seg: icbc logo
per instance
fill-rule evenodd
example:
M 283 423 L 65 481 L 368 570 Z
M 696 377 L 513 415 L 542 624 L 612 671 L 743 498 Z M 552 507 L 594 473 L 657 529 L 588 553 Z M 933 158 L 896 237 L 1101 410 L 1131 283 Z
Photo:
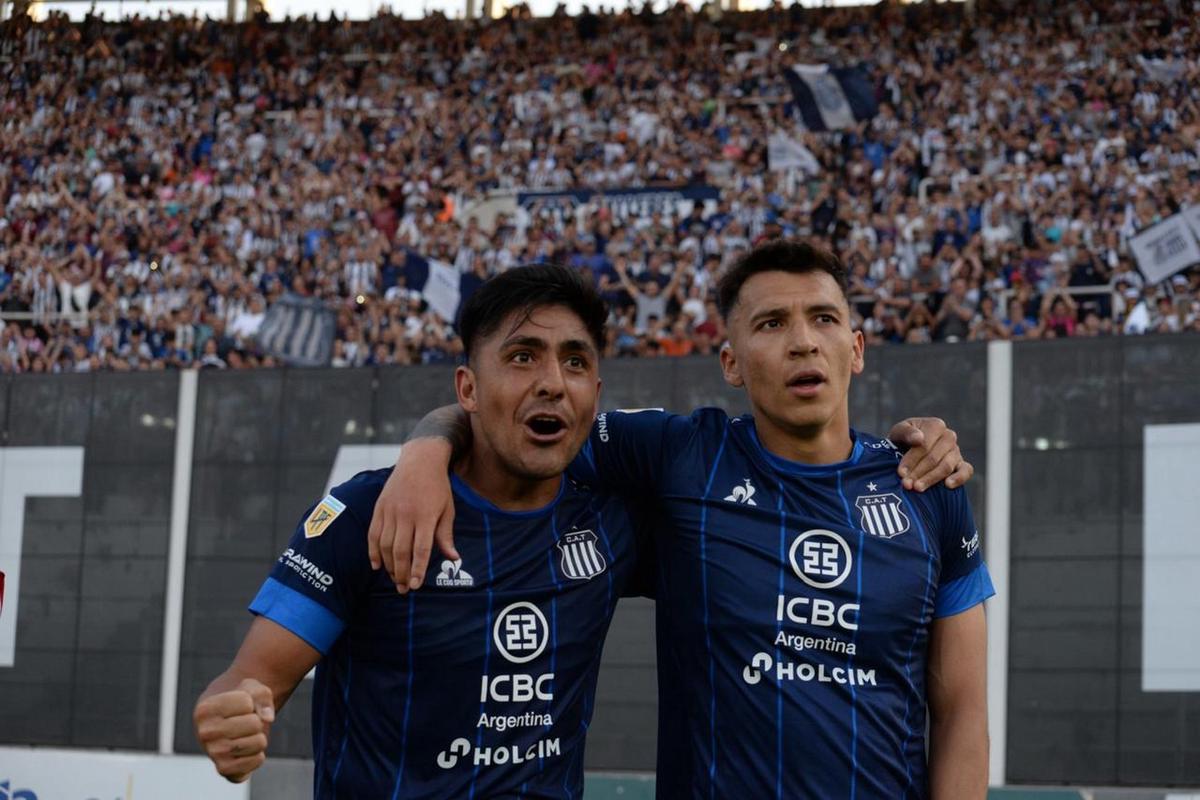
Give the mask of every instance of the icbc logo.
M 794 570 L 798 577 L 811 587 L 818 589 L 831 589 L 843 583 L 850 573 L 852 566 L 852 554 L 846 541 L 838 534 L 828 530 L 814 529 L 806 532 L 797 537 L 792 544 L 789 553 L 789 559 Z
M 548 625 L 542 612 L 531 602 L 521 601 L 509 605 L 501 611 L 495 622 L 493 630 L 494 641 L 501 654 L 512 663 L 526 663 L 538 657 L 545 649 L 548 639 Z

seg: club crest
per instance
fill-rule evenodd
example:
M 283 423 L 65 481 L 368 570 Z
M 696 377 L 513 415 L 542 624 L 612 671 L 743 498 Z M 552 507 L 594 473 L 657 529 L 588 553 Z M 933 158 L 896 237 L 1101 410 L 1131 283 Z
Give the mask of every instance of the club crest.
M 590 530 L 568 532 L 559 539 L 557 546 L 561 553 L 561 568 L 564 575 L 570 579 L 588 580 L 604 571 L 608 564 L 597 546 L 598 537 Z
M 910 529 L 910 520 L 904 510 L 901 498 L 896 493 L 886 493 L 860 496 L 856 499 L 855 504 L 860 513 L 860 523 L 863 530 L 872 535 L 882 538 L 889 539 L 904 533 Z

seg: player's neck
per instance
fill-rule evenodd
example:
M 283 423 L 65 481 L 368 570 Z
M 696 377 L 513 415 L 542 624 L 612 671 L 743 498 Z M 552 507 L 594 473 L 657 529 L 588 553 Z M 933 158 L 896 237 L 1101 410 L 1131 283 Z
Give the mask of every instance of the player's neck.
M 841 416 L 823 425 L 806 428 L 785 428 L 778 426 L 764 416 L 755 414 L 755 429 L 760 442 L 765 449 L 774 455 L 790 461 L 812 465 L 834 464 L 849 459 L 853 450 L 853 443 L 847 418 Z
M 474 446 L 470 452 L 453 467 L 458 477 L 478 495 L 503 510 L 516 512 L 540 509 L 554 501 L 560 491 L 562 475 L 547 479 L 531 479 L 512 474 L 492 452 Z

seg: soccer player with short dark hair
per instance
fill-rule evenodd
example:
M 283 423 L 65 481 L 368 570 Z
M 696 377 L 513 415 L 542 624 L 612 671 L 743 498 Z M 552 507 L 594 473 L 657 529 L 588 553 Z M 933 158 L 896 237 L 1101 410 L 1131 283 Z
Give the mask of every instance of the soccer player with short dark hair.
M 402 596 L 368 561 L 366 527 L 389 469 L 360 473 L 310 508 L 250 607 L 256 617 L 230 668 L 210 684 L 193 711 L 198 738 L 223 775 L 239 782 L 264 762 L 273 717 L 313 665 L 318 666 L 312 707 L 316 798 L 573 798 L 582 795 L 584 739 L 593 706 L 600 653 L 617 600 L 629 584 L 635 561 L 635 532 L 624 502 L 565 480 L 563 470 L 581 449 L 594 418 L 600 384 L 597 368 L 607 310 L 599 296 L 572 271 L 556 266 L 515 268 L 484 284 L 465 304 L 459 328 L 470 360 L 454 374 L 458 401 L 471 420 L 472 446 L 452 472 L 459 556 L 433 567 L 425 591 Z
M 836 257 L 800 242 L 775 240 L 746 254 L 720 279 L 717 293 L 731 338 L 720 354 L 725 381 L 746 389 L 754 414 L 731 419 L 715 408 L 680 416 L 654 411 L 602 414 L 572 472 L 584 480 L 631 495 L 657 498 L 656 579 L 660 719 L 657 789 L 663 798 L 924 798 L 966 800 L 985 797 L 987 780 L 984 599 L 993 593 L 965 492 L 938 485 L 926 493 L 911 492 L 897 475 L 898 452 L 891 441 L 850 429 L 848 407 L 849 380 L 863 369 L 863 336 L 851 328 L 844 271 Z M 441 489 L 433 480 L 405 488 L 436 508 Z M 403 463 L 422 451 L 403 452 L 397 474 L 409 472 Z M 395 513 L 383 531 L 390 536 L 397 526 Z

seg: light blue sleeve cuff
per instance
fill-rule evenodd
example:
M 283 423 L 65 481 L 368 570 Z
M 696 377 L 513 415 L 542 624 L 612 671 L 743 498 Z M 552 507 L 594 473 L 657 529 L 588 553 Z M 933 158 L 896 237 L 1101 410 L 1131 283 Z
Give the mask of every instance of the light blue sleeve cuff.
M 944 585 L 939 588 L 933 616 L 935 619 L 957 615 L 984 601 L 996 593 L 985 564 L 981 560 L 979 565 L 969 573 Z
M 250 605 L 249 610 L 253 613 L 271 620 L 302 639 L 325 656 L 345 628 L 344 622 L 324 606 L 274 578 L 268 578 Z

